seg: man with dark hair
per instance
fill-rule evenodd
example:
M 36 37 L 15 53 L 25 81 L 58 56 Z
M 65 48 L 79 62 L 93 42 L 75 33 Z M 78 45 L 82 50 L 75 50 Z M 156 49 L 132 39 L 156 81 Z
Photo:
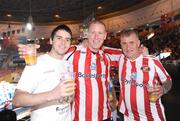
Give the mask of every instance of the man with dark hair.
M 52 47 L 49 53 L 44 54 L 38 57 L 36 65 L 28 66 L 26 66 L 18 83 L 17 87 L 13 101 L 13 104 L 18 107 L 23 106 L 25 106 L 32 107 L 31 120 L 32 121 L 69 121 L 71 120 L 71 116 L 70 103 L 68 102 L 64 103 L 63 104 L 61 100 L 74 94 L 75 84 L 74 82 L 66 80 L 63 80 L 63 78 L 60 78 L 60 74 L 63 73 L 67 73 L 67 71 L 66 70 L 71 68 L 71 64 L 64 58 L 65 54 L 69 48 L 70 46 L 72 33 L 69 27 L 65 25 L 62 25 L 58 26 L 53 30 L 51 35 L 50 44 L 52 44 Z

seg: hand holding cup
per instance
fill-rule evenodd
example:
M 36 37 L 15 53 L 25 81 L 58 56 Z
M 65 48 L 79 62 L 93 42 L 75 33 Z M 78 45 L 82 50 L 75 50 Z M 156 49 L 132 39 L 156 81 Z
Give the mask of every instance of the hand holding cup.
M 161 97 L 163 93 L 163 89 L 161 85 L 156 85 L 152 86 L 149 86 L 148 89 L 149 99 L 151 102 L 155 102 Z

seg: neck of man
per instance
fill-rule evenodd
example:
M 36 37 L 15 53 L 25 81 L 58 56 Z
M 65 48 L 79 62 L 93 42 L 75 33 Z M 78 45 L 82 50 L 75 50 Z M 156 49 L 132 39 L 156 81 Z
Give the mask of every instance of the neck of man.
M 100 49 L 97 49 L 89 47 L 89 48 L 93 53 L 97 53 Z
M 137 53 L 129 57 L 126 57 L 130 60 L 134 60 L 138 58 L 141 54 L 140 52 Z
M 102 49 L 102 46 L 98 48 L 97 47 L 95 48 L 91 46 L 88 44 L 87 43 L 87 47 L 94 53 L 100 52 L 98 51 Z

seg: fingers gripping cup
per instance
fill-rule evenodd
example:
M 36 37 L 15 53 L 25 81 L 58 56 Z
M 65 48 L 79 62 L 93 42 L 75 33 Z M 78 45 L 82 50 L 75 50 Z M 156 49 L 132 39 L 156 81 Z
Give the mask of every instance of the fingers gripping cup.
M 149 86 L 148 88 L 148 92 L 149 100 L 152 102 L 156 102 L 158 98 L 157 94 L 155 94 L 157 93 L 153 91 L 154 87 L 155 86 Z
M 152 102 L 156 102 L 157 98 L 157 94 L 153 92 L 150 92 L 149 95 L 149 100 Z
M 59 80 L 64 81 L 67 83 L 71 84 L 75 83 L 74 79 L 75 81 L 75 73 L 73 72 L 63 72 L 65 73 L 61 73 L 61 79 Z M 60 103 L 69 103 L 73 101 L 73 94 L 72 96 L 64 97 L 59 100 Z M 75 90 L 69 90 L 68 94 L 69 93 L 70 93 L 74 91 Z
M 73 72 L 67 72 L 66 75 L 65 79 L 67 82 L 68 83 L 75 83 L 75 73 Z M 72 102 L 73 100 L 73 96 L 69 96 L 68 98 L 68 102 Z M 70 90 L 72 92 L 75 90 Z
M 28 43 L 30 44 L 27 44 L 27 51 L 25 55 L 25 59 L 26 65 L 32 65 L 36 64 L 37 60 L 37 54 L 36 49 L 36 45 L 32 43 Z

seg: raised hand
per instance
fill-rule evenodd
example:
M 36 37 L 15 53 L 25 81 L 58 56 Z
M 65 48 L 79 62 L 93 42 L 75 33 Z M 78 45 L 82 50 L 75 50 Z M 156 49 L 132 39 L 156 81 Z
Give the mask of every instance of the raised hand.
M 27 53 L 28 47 L 27 45 L 23 44 L 18 44 L 17 47 L 18 47 L 18 51 L 20 58 L 24 58 L 26 53 Z M 37 50 L 40 46 L 41 45 L 36 45 Z
M 160 85 L 156 85 L 153 87 L 148 88 L 149 98 L 151 102 L 155 102 L 162 96 L 164 92 L 163 91 L 163 87 Z
M 51 91 L 51 93 L 54 99 L 59 99 L 63 97 L 73 96 L 72 95 L 74 94 L 75 90 L 75 82 L 73 81 L 66 80 L 68 81 L 60 81 L 58 85 Z

